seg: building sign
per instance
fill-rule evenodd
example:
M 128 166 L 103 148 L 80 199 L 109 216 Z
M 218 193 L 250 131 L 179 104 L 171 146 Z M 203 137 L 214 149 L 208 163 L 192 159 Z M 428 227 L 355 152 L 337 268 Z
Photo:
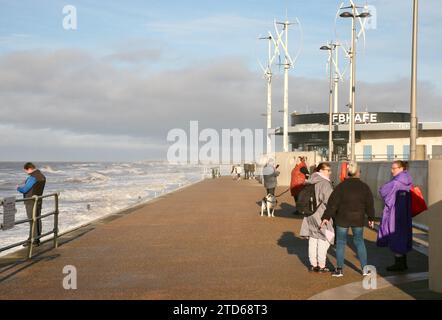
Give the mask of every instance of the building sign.
M 15 216 L 17 212 L 15 202 L 16 201 L 15 197 L 11 197 L 3 199 L 3 220 L 2 229 L 5 230 L 11 229 L 14 227 L 15 223 Z
M 366 113 L 356 113 L 355 116 L 355 123 L 361 123 L 359 124 L 368 123 L 377 123 L 378 121 L 378 114 L 376 113 L 368 113 L 364 112 Z M 334 113 L 333 116 L 333 124 L 348 124 L 350 121 L 350 117 L 349 113 Z

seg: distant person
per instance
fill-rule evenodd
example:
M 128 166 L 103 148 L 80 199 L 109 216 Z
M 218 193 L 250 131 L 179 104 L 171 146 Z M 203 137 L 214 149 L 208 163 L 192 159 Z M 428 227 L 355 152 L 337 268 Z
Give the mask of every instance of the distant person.
M 406 255 L 412 248 L 412 223 L 410 194 L 410 190 L 412 186 L 412 179 L 407 170 L 407 163 L 403 161 L 393 161 L 391 168 L 392 179 L 381 187 L 379 192 L 385 204 L 382 217 L 382 221 L 378 231 L 377 245 L 380 247 L 389 247 L 391 251 L 395 254 L 395 263 L 387 268 L 387 271 L 404 271 L 408 269 Z
M 40 172 L 33 163 L 29 162 L 24 165 L 24 170 L 28 175 L 28 177 L 23 185 L 17 187 L 17 191 L 23 194 L 24 198 L 30 198 L 34 196 L 42 196 L 44 191 L 46 180 L 45 176 Z M 28 219 L 32 219 L 34 203 L 34 201 L 30 200 L 25 200 L 25 206 Z M 40 218 L 36 224 L 36 228 L 34 236 L 38 237 L 41 236 L 42 230 L 42 223 Z M 42 208 L 42 200 L 40 199 L 37 203 L 36 213 L 36 217 L 40 217 Z M 40 240 L 38 240 L 34 243 L 39 246 Z M 32 227 L 32 221 L 31 224 Z
M 241 175 L 243 171 L 242 167 L 241 165 L 237 165 L 236 168 L 237 179 L 238 181 L 241 180 Z
M 291 173 L 291 177 L 290 188 L 291 194 L 294 198 L 295 204 L 295 206 L 298 201 L 298 197 L 299 193 L 305 185 L 305 181 L 309 178 L 309 172 L 307 168 L 306 159 L 305 157 L 301 156 L 296 158 L 296 164 L 294 168 Z M 298 210 L 296 210 L 294 214 L 298 214 Z
M 232 168 L 231 172 L 232 178 L 233 180 L 237 180 L 237 166 L 233 165 Z
M 317 208 L 314 214 L 304 218 L 301 226 L 300 235 L 309 239 L 308 250 L 310 265 L 310 271 L 319 272 L 327 272 L 331 271 L 326 266 L 326 262 L 327 252 L 330 246 L 330 243 L 326 236 L 326 229 L 330 232 L 334 232 L 333 227 L 333 221 L 330 221 L 327 225 L 322 225 L 322 221 L 321 219 L 326 209 L 329 198 L 333 190 L 332 182 L 330 181 L 331 171 L 330 164 L 325 162 L 319 164 L 307 183 L 315 184 L 315 193 Z
M 244 168 L 245 178 L 246 180 L 249 179 L 250 172 L 249 165 L 250 164 L 244 164 Z
M 331 275 L 335 277 L 343 277 L 343 272 L 345 251 L 347 240 L 348 229 L 352 228 L 353 242 L 357 250 L 357 254 L 360 262 L 363 275 L 368 275 L 363 273 L 364 268 L 367 264 L 367 253 L 363 236 L 365 217 L 368 217 L 368 223 L 370 228 L 374 228 L 374 202 L 373 195 L 368 185 L 360 180 L 360 170 L 356 162 L 351 162 L 348 166 L 348 178 L 346 179 L 336 187 L 328 200 L 327 207 L 322 217 L 322 225 L 327 224 L 330 219 L 333 219 L 336 227 L 336 250 L 337 268 Z
M 255 177 L 255 163 L 251 163 L 253 164 L 250 164 L 250 173 L 252 178 L 254 179 Z
M 275 195 L 275 191 L 277 184 L 277 178 L 281 172 L 277 171 L 277 170 L 279 166 L 278 164 L 275 168 L 274 165 L 274 160 L 270 159 L 266 164 L 263 169 L 263 181 L 267 194 L 270 194 Z

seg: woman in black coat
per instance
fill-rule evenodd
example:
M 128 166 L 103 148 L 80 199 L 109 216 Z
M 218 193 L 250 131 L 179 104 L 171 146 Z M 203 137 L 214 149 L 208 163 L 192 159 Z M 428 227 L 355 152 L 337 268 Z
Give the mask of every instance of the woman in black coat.
M 335 271 L 332 275 L 336 277 L 343 277 L 344 258 L 347 239 L 348 229 L 351 228 L 353 235 L 353 241 L 356 247 L 361 266 L 362 272 L 365 276 L 363 269 L 367 264 L 367 254 L 363 236 L 363 230 L 365 223 L 365 217 L 367 216 L 369 221 L 369 225 L 372 229 L 374 225 L 374 204 L 373 195 L 368 185 L 360 180 L 360 171 L 356 162 L 351 162 L 348 167 L 348 174 L 349 178 L 345 180 L 336 187 L 330 197 L 327 204 L 327 208 L 322 217 L 323 225 L 332 218 L 336 226 L 336 249 L 337 267 Z

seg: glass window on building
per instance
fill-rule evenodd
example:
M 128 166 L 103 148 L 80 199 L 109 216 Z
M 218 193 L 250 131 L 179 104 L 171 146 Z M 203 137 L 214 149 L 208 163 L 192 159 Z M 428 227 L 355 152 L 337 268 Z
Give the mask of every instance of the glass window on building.
M 393 161 L 394 159 L 394 145 L 387 145 L 387 160 L 389 161 Z
M 435 159 L 442 159 L 442 145 L 433 145 L 432 148 L 432 158 Z
M 405 160 L 409 160 L 410 156 L 410 146 L 408 145 L 404 145 L 403 148 L 403 159 Z
M 372 146 L 370 145 L 364 145 L 363 148 L 363 159 L 364 161 L 368 161 L 372 160 Z

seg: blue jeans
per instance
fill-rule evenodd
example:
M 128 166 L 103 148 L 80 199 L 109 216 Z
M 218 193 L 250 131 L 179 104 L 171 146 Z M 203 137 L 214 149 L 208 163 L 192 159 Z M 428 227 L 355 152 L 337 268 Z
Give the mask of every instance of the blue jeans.
M 347 241 L 348 228 L 336 226 L 336 248 L 337 268 L 343 268 L 344 264 L 345 249 Z M 364 241 L 363 234 L 363 227 L 351 227 L 353 235 L 353 242 L 356 247 L 359 260 L 361 265 L 362 270 L 367 264 L 367 253 Z

